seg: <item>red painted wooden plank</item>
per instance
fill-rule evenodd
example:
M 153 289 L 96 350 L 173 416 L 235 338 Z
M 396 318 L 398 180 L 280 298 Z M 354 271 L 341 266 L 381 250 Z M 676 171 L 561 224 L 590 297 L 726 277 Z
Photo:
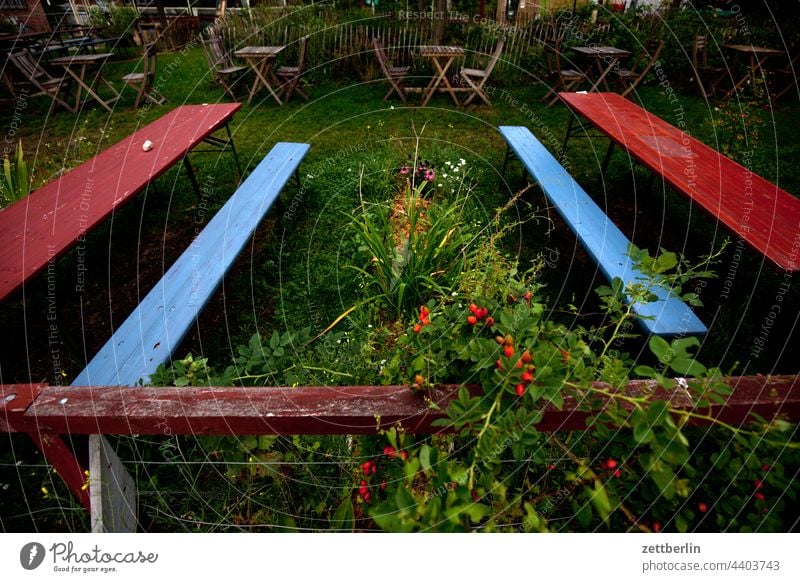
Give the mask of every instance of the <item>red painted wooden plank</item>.
M 15 204 L 0 211 L 0 301 L 21 287 L 26 281 L 45 268 L 48 262 L 65 252 L 82 236 L 103 221 L 116 207 L 121 206 L 146 187 L 149 182 L 165 172 L 208 136 L 224 126 L 242 105 L 238 103 L 180 106 Z M 144 152 L 141 145 L 147 140 L 153 143 L 152 150 Z
M 657 175 L 662 176 L 670 186 L 686 195 L 745 241 L 780 267 L 788 271 L 800 271 L 800 200 L 782 189 L 628 100 L 615 93 L 560 93 L 561 99 L 574 111 L 589 121 L 614 142 Z
M 23 416 L 29 407 L 47 385 L 45 384 L 13 384 L 9 385 L 0 385 L 0 431 L 5 432 L 17 432 L 15 425 L 21 425 L 25 423 Z
M 24 415 L 26 424 L 57 433 L 92 434 L 182 434 L 186 435 L 305 434 L 374 434 L 377 427 L 387 428 L 399 422 L 411 433 L 431 433 L 437 430 L 430 423 L 442 414 L 430 408 L 424 394 L 413 392 L 406 386 L 362 386 L 324 387 L 182 387 L 46 387 Z M 696 410 L 735 424 L 743 424 L 751 420 L 750 414 L 755 412 L 766 418 L 778 416 L 794 421 L 800 420 L 800 376 L 749 376 L 731 378 L 726 381 L 734 390 L 724 405 L 714 404 L 710 410 Z M 562 411 L 547 407 L 538 429 L 544 431 L 584 430 L 586 414 L 580 410 L 580 402 L 567 395 Z M 678 408 L 693 409 L 694 404 L 688 392 L 678 384 L 671 392 L 654 388 L 653 382 L 640 380 L 630 383 L 624 392 L 635 395 L 650 394 L 653 399 L 669 399 Z M 458 386 L 440 386 L 429 395 L 443 409 L 454 395 Z
M 82 505 L 88 512 L 91 508 L 89 492 L 87 486 L 88 476 L 85 469 L 77 460 L 72 450 L 59 435 L 49 432 L 39 432 L 35 431 L 27 433 L 42 453 L 45 458 L 66 483 L 74 497 L 79 500 Z

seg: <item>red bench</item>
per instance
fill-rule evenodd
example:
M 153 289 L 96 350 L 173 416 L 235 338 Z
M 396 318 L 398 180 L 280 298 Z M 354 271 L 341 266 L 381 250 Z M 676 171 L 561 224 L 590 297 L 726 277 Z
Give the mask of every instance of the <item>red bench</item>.
M 655 174 L 662 177 L 671 187 L 687 196 L 780 268 L 792 272 L 800 270 L 800 200 L 782 189 L 628 100 L 615 93 L 560 93 L 560 97 L 567 106 L 612 140 L 604 165 L 608 162 L 613 146 L 617 145 Z M 573 120 L 571 116 L 566 139 L 571 135 Z
M 154 179 L 183 159 L 195 189 L 199 189 L 187 157 L 188 153 L 199 144 L 204 142 L 222 149 L 230 148 L 236 156 L 228 124 L 241 103 L 210 105 L 188 105 L 177 108 L 36 191 L 24 199 L 0 211 L 0 302 L 16 291 L 46 267 L 49 261 L 65 252 L 83 236 L 97 226 L 118 207 L 123 205 L 139 193 Z M 226 140 L 211 135 L 224 127 L 228 131 Z M 153 143 L 152 150 L 144 151 L 142 145 L 147 139 Z

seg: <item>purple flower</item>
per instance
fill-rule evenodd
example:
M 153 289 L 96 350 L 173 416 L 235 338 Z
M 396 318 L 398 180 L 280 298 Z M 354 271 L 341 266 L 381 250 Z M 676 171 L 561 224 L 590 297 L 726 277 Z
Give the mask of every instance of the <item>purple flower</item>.
M 401 176 L 405 176 L 409 174 L 410 170 L 408 166 L 404 166 L 400 168 L 399 173 Z
M 428 169 L 425 173 L 425 180 L 429 181 L 430 182 L 434 181 L 436 177 L 436 172 L 432 169 Z

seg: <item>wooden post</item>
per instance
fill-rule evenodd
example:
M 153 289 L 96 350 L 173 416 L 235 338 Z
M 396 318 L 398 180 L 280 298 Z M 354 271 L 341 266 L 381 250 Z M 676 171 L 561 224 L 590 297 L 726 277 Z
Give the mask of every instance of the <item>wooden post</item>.
M 136 484 L 105 437 L 101 435 L 89 435 L 89 478 L 91 529 L 92 533 L 132 533 L 136 531 L 137 519 L 137 507 Z

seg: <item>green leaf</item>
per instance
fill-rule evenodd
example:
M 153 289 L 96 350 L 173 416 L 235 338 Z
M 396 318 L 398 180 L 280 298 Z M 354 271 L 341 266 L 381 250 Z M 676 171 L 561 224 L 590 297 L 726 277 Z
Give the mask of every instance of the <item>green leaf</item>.
M 637 424 L 633 428 L 633 436 L 635 441 L 640 444 L 646 444 L 652 441 L 655 435 L 651 429 L 650 425 L 646 422 L 642 422 Z
M 669 367 L 680 374 L 690 376 L 697 376 L 705 373 L 706 367 L 693 359 L 694 358 L 684 358 L 680 357 L 674 359 L 669 363 Z
M 351 498 L 348 495 L 340 504 L 336 510 L 331 520 L 331 525 L 329 529 L 343 531 L 353 531 L 355 523 L 354 514 L 354 510 Z
M 477 523 L 490 513 L 490 509 L 487 505 L 476 503 L 471 503 L 465 507 L 463 511 L 468 515 L 472 523 Z
M 649 341 L 649 346 L 654 355 L 662 362 L 667 363 L 669 358 L 671 358 L 672 354 L 670 346 L 668 342 L 659 336 L 655 335 L 652 335 Z
M 594 484 L 594 488 L 593 490 L 588 487 L 585 487 L 585 491 L 603 521 L 607 523 L 610 514 L 612 509 L 611 503 L 606 489 L 602 482 L 597 479 Z
M 423 471 L 428 472 L 431 470 L 430 456 L 431 448 L 427 445 L 422 445 L 420 449 L 419 456 L 419 460 Z

